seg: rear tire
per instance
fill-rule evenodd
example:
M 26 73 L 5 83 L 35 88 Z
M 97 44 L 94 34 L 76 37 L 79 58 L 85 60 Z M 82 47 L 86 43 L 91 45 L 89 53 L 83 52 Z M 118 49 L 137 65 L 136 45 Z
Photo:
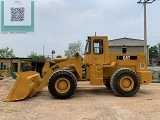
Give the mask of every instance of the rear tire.
M 51 95 L 56 98 L 59 99 L 67 99 L 71 97 L 75 92 L 77 87 L 77 80 L 73 73 L 70 72 L 66 70 L 61 70 L 59 71 L 58 71 L 52 75 L 49 81 L 48 85 L 48 89 Z
M 118 69 L 112 76 L 110 80 L 110 82 L 111 88 L 116 95 L 124 97 L 128 97 L 132 96 L 137 93 L 140 88 L 140 80 L 137 74 L 137 73 L 130 69 L 126 68 L 120 68 L 122 69 Z

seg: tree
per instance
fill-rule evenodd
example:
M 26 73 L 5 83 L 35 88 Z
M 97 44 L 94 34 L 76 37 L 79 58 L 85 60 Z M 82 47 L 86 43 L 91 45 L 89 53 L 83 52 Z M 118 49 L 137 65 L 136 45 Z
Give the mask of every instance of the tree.
M 151 46 L 149 49 L 149 59 L 151 62 L 152 59 L 156 59 L 160 57 L 158 50 L 159 48 L 155 45 L 156 46 Z
M 84 52 L 83 46 L 81 42 L 82 41 L 76 41 L 78 42 L 70 43 L 69 42 L 68 49 L 69 50 L 64 51 L 65 54 L 64 55 L 68 57 L 72 57 L 75 56 L 75 55 L 78 51 L 79 55 L 81 55 L 82 56 Z
M 13 49 L 11 49 L 8 47 L 4 48 L 1 48 L 0 51 L 0 58 L 11 58 L 16 56 L 13 54 Z
M 61 57 L 63 56 L 60 55 L 56 56 L 56 58 L 63 58 Z
M 42 55 L 38 55 L 38 54 L 32 51 L 30 55 L 27 56 L 33 60 L 31 61 L 38 62 L 44 62 L 47 58 L 46 57 Z

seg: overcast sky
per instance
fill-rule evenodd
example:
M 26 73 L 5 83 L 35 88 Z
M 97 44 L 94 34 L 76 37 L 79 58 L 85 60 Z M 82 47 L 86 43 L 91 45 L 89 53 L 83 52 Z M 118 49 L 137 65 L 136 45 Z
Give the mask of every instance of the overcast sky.
M 51 51 L 55 49 L 56 53 L 55 56 L 59 55 L 64 56 L 64 50 L 66 50 L 69 43 L 75 42 L 79 40 L 85 45 L 85 43 L 87 36 L 91 36 L 95 34 L 96 31 L 97 35 L 104 35 L 109 37 L 109 40 L 126 37 L 129 38 L 140 39 L 144 39 L 143 30 L 143 9 L 142 4 L 137 4 L 138 0 L 35 0 L 35 32 L 26 34 L 0 34 L 0 48 L 8 47 L 14 49 L 14 54 L 18 57 L 26 57 L 33 51 L 39 54 L 43 55 L 43 45 L 44 47 L 44 55 L 51 55 Z M 153 3 L 147 5 L 147 33 L 148 33 L 147 37 L 148 39 L 147 44 L 152 46 L 160 42 L 160 0 L 157 0 Z

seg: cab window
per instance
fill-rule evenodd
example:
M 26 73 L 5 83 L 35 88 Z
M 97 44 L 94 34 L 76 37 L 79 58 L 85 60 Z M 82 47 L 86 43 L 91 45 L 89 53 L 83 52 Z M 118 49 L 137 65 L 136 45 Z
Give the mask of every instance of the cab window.
M 94 54 L 103 54 L 103 41 L 101 40 L 94 40 L 93 46 L 94 48 Z
M 90 54 L 91 50 L 91 40 L 89 38 L 86 42 L 85 50 L 85 54 Z

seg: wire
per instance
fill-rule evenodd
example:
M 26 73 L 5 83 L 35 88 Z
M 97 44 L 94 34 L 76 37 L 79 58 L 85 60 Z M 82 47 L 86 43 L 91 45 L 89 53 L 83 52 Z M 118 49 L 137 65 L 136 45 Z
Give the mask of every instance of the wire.
M 125 38 L 127 36 L 130 30 L 135 22 L 141 11 L 143 7 L 143 4 L 139 11 L 132 23 L 128 30 L 127 31 L 125 35 Z

